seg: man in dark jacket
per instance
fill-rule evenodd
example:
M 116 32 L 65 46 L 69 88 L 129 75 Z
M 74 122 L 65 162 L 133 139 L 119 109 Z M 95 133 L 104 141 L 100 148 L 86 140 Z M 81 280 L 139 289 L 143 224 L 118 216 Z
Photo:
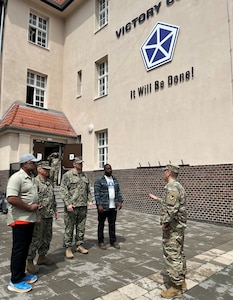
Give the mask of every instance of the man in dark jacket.
M 100 248 L 104 250 L 107 248 L 104 242 L 104 226 L 106 218 L 108 219 L 109 229 L 110 245 L 117 249 L 120 249 L 120 245 L 116 241 L 115 226 L 117 214 L 117 209 L 121 209 L 123 201 L 118 181 L 112 174 L 112 168 L 110 164 L 106 164 L 104 167 L 104 175 L 99 178 L 95 181 L 94 188 L 95 199 L 97 207 L 98 213 L 98 243 Z

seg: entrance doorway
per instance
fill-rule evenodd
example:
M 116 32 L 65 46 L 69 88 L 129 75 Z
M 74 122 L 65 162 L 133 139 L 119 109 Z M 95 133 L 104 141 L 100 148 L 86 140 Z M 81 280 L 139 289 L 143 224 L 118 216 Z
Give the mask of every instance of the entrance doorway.
M 62 175 L 68 170 L 72 168 L 73 164 L 73 158 L 76 156 L 82 156 L 82 144 L 65 144 L 46 141 L 33 140 L 33 151 L 35 156 L 40 156 L 42 161 L 43 160 L 48 160 L 50 155 L 56 152 L 59 156 L 60 160 L 58 174 L 57 184 L 60 185 Z

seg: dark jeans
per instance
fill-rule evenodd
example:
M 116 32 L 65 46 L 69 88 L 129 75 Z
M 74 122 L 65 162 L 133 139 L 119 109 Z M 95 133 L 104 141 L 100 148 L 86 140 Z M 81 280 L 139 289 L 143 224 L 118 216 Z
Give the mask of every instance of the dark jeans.
M 26 261 L 30 244 L 31 244 L 32 237 L 34 226 L 35 223 L 29 223 L 31 224 L 16 225 L 12 227 L 12 235 L 13 241 L 11 259 L 11 279 L 12 283 L 16 283 L 21 282 L 23 278 L 25 275 L 25 271 Z
M 106 217 L 108 220 L 109 228 L 109 232 L 110 244 L 114 244 L 116 242 L 115 225 L 116 221 L 117 211 L 113 208 L 114 209 L 109 209 L 109 211 L 105 211 L 101 213 L 98 212 L 98 243 L 104 243 L 104 228 Z

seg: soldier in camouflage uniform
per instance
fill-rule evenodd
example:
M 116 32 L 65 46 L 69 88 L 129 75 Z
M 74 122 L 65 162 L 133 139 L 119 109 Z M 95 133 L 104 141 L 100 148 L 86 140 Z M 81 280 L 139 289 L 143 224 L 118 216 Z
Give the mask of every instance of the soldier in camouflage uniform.
M 64 246 L 66 249 L 66 257 L 71 260 L 74 256 L 72 251 L 74 228 L 75 230 L 75 240 L 76 250 L 84 254 L 88 253 L 87 249 L 83 247 L 84 239 L 85 227 L 87 215 L 87 207 L 88 203 L 92 208 L 92 198 L 90 188 L 89 180 L 86 174 L 82 170 L 82 165 L 83 161 L 81 157 L 75 157 L 73 163 L 73 168 L 67 172 L 63 175 L 60 188 L 62 199 L 65 205 L 64 212 L 65 233 L 64 234 Z
M 185 280 L 185 276 L 187 272 L 186 267 L 186 259 L 184 253 L 184 233 L 186 226 L 187 215 L 186 212 L 186 196 L 185 191 L 181 184 L 177 180 L 179 170 L 179 166 L 168 165 L 164 170 L 164 178 L 167 183 L 163 198 L 159 198 L 152 194 L 148 195 L 154 200 L 158 200 L 161 204 L 161 211 L 160 220 L 163 232 L 163 254 L 165 265 L 169 279 L 170 287 L 167 291 L 162 291 L 161 296 L 165 298 L 172 298 L 176 296 L 180 296 L 187 288 Z
M 54 193 L 53 185 L 49 177 L 50 166 L 48 161 L 43 161 L 38 164 L 38 169 L 37 167 L 38 174 L 35 180 L 37 187 L 39 202 L 42 208 L 38 211 L 39 213 L 39 221 L 34 228 L 33 236 L 31 244 L 29 250 L 27 260 L 27 271 L 32 274 L 38 273 L 39 269 L 38 267 L 34 265 L 33 261 L 36 255 L 37 250 L 39 255 L 37 262 L 38 265 L 49 265 L 54 264 L 54 261 L 46 256 L 49 249 L 52 237 L 52 231 L 53 215 L 57 219 L 58 217 L 57 206 L 55 198 Z
M 54 186 L 58 185 L 58 179 L 60 168 L 62 156 L 58 155 L 60 154 L 56 152 L 52 153 L 48 156 L 48 159 L 50 163 L 51 168 L 50 171 L 50 178 L 54 185 Z

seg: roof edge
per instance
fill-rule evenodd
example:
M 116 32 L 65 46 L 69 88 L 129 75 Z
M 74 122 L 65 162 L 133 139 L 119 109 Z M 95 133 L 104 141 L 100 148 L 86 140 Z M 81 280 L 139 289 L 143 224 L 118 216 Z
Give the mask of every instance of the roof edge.
M 0 119 L 0 132 L 7 130 L 12 129 L 20 131 L 37 132 L 45 134 L 46 133 L 58 136 L 69 137 L 77 138 L 78 136 L 72 125 L 67 117 L 64 112 L 51 109 L 42 109 L 24 104 L 19 101 L 15 101 L 10 107 L 4 115 L 2 119 Z M 51 127 L 55 130 L 51 130 L 51 128 L 48 124 L 44 126 L 40 126 L 38 129 L 34 127 L 36 125 L 30 123 L 24 124 L 25 128 L 21 127 L 23 119 L 21 115 L 20 123 L 19 121 L 19 117 L 17 120 L 16 115 L 18 111 L 22 112 L 21 108 L 22 109 L 26 110 L 31 110 L 31 114 L 40 112 L 49 115 L 52 117 L 53 115 L 55 119 L 54 121 L 56 124 L 56 118 L 61 118 L 65 121 L 67 126 L 67 130 L 63 128 L 57 127 Z M 16 117 L 17 121 L 15 123 L 14 120 Z M 17 123 L 18 121 L 20 124 L 20 127 Z M 29 125 L 33 125 L 30 129 Z M 11 114 L 13 110 L 13 115 L 8 115 Z M 10 118 L 8 121 L 8 116 Z
M 0 133 L 6 131 L 16 130 L 22 132 L 30 132 L 34 133 L 47 134 L 55 136 L 63 137 L 68 138 L 73 138 L 77 139 L 78 137 L 77 133 L 76 135 L 72 135 L 60 134 L 48 131 L 44 132 L 46 131 L 35 130 L 29 129 L 25 129 L 20 127 L 14 126 L 5 125 L 4 127 L 0 128 Z
M 41 2 L 43 2 L 51 6 L 56 9 L 57 9 L 62 12 L 63 11 L 75 0 L 68 0 L 66 1 L 62 4 L 61 5 L 54 2 L 55 1 L 49 0 L 41 0 Z

